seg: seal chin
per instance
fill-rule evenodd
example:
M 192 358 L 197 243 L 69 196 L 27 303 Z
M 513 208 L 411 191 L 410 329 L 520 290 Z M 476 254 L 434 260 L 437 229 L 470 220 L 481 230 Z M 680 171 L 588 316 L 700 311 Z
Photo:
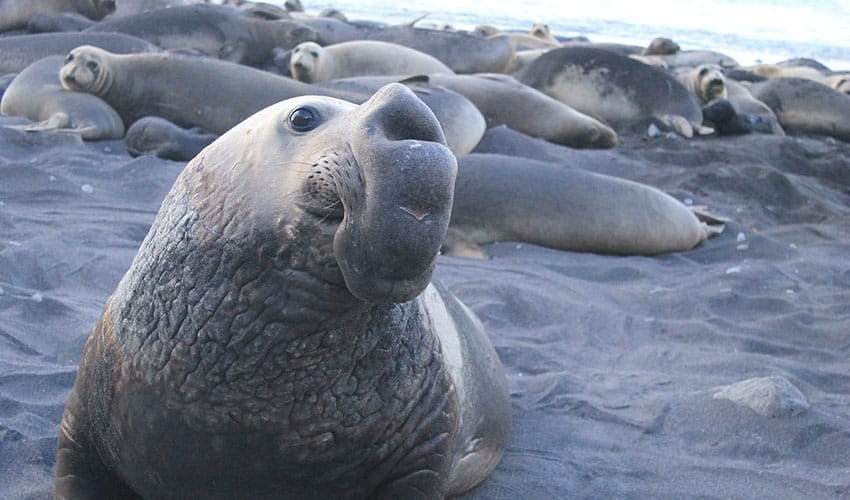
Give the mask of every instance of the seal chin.
M 410 278 L 397 277 L 397 278 L 363 275 L 343 265 L 341 267 L 347 288 L 356 297 L 364 302 L 375 303 L 401 303 L 410 301 L 423 292 L 430 282 L 436 261 L 435 259 L 426 272 L 416 277 Z

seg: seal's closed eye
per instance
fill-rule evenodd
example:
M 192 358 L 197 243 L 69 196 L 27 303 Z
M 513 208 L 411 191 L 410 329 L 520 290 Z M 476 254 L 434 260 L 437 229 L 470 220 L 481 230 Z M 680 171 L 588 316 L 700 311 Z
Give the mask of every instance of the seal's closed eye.
M 322 121 L 321 116 L 315 108 L 308 106 L 303 106 L 295 109 L 289 114 L 288 121 L 290 128 L 297 132 L 307 132 L 312 130 L 319 126 Z

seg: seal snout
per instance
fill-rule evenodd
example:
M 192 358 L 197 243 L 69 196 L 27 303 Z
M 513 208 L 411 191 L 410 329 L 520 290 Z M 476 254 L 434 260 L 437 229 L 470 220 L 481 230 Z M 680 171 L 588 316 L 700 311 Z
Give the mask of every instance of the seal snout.
M 432 111 L 408 88 L 400 84 L 390 84 L 379 90 L 369 101 L 375 103 L 372 114 L 366 125 L 375 130 L 382 131 L 385 137 L 390 141 L 416 140 L 446 144 L 445 136 L 443 130 Z

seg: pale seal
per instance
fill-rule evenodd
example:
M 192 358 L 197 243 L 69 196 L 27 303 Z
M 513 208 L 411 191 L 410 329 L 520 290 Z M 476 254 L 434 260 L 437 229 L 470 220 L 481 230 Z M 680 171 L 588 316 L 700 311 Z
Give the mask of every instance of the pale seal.
M 110 298 L 85 347 L 78 375 L 61 421 L 56 468 L 56 498 L 285 498 L 312 499 L 389 498 L 441 498 L 468 490 L 484 479 L 499 461 L 510 430 L 510 403 L 503 368 L 478 318 L 443 287 L 428 284 L 450 219 L 456 165 L 432 112 L 401 85 L 389 85 L 360 106 L 322 97 L 297 98 L 269 107 L 228 132 L 195 158 L 178 178 L 133 263 Z
M 705 224 L 684 204 L 655 188 L 627 180 L 545 162 L 511 156 L 472 154 L 458 157 L 458 169 L 450 233 L 444 253 L 455 254 L 454 245 L 465 251 L 476 244 L 504 241 L 521 241 L 562 250 L 624 255 L 653 255 L 668 252 L 689 250 L 722 230 L 722 226 Z
M 8 87 L 0 102 L 0 113 L 7 115 L 23 116 L 38 123 L 27 125 L 20 125 L 14 127 L 32 131 L 45 130 L 77 133 L 85 140 L 118 139 L 124 136 L 125 129 L 121 118 L 118 113 L 102 100 L 90 94 L 68 91 L 60 85 L 58 76 L 64 60 L 63 56 L 50 56 L 31 65 L 18 75 Z
M 726 99 L 728 95 L 727 89 L 726 78 L 724 71 L 719 65 L 713 64 L 702 64 L 698 66 L 685 71 L 680 71 L 675 74 L 677 78 L 697 99 L 702 106 L 712 101 L 718 99 Z
M 106 20 L 86 30 L 87 33 L 102 32 L 118 32 L 144 39 L 163 49 L 186 51 L 193 51 L 208 56 L 243 64 L 258 66 L 264 64 L 271 56 L 271 51 L 276 47 L 291 48 L 301 42 L 317 39 L 317 32 L 304 24 L 290 19 L 276 20 L 267 20 L 247 15 L 239 9 L 224 5 L 196 4 L 158 9 L 133 15 Z
M 399 45 L 385 42 L 364 40 L 347 42 L 323 47 L 314 42 L 302 42 L 293 49 L 290 61 L 290 70 L 294 79 L 308 83 L 315 83 L 335 79 L 359 76 L 398 75 L 403 76 L 433 73 L 455 73 L 438 59 L 419 51 Z
M 93 20 L 99 20 L 114 12 L 116 8 L 115 0 L 0 0 L 0 32 L 25 27 L 30 19 L 35 15 L 42 14 L 57 14 L 65 12 L 77 13 Z
M 492 74 L 479 74 L 475 75 L 428 75 L 431 82 L 462 94 L 475 104 L 484 116 L 488 128 L 492 128 L 503 124 L 533 137 L 540 137 L 552 142 L 578 148 L 611 148 L 617 145 L 617 135 L 614 130 L 597 120 L 535 89 L 520 83 L 508 75 Z
M 70 51 L 60 73 L 61 84 L 67 89 L 91 93 L 103 99 L 119 113 L 127 127 L 140 118 L 146 116 L 159 116 L 184 127 L 197 126 L 214 133 L 221 134 L 254 113 L 276 102 L 293 97 L 312 94 L 331 95 L 361 102 L 367 99 L 369 95 L 347 95 L 342 92 L 332 92 L 253 68 L 215 59 L 183 56 L 166 53 L 151 53 L 120 55 L 90 46 L 83 46 Z
M 845 141 L 850 141 L 850 96 L 818 82 L 803 78 L 789 78 L 779 77 L 752 84 L 749 89 L 753 97 L 763 102 L 771 108 L 786 131 L 791 130 L 830 136 Z
M 602 120 L 619 132 L 638 126 L 644 126 L 648 120 L 654 119 L 690 138 L 695 132 L 704 133 L 700 126 L 702 119 L 701 109 L 694 96 L 680 83 L 666 71 L 602 49 L 577 46 L 571 46 L 551 50 L 540 56 L 525 68 L 515 74 L 518 80 L 590 116 Z

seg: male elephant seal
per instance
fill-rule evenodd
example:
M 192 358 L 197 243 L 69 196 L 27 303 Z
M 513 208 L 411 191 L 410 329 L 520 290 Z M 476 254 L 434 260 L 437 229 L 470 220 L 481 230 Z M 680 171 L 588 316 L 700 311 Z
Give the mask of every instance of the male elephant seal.
M 442 287 L 429 284 L 450 217 L 456 164 L 433 114 L 408 89 L 394 83 L 360 106 L 315 96 L 289 100 L 263 110 L 225 134 L 187 165 L 166 199 L 135 260 L 108 302 L 86 345 L 77 379 L 61 421 L 55 487 L 58 498 L 290 498 L 295 499 L 438 498 L 463 492 L 483 480 L 500 459 L 510 428 L 510 405 L 502 367 L 477 317 Z
M 635 125 L 641 125 L 653 117 L 687 137 L 692 136 L 695 129 L 701 133 L 702 116 L 700 107 L 688 90 L 666 71 L 602 49 L 587 47 L 573 46 L 549 50 L 513 76 L 520 81 L 584 113 L 604 121 L 619 131 L 625 130 Z
M 416 74 L 441 73 L 454 74 L 451 69 L 434 57 L 410 48 L 386 42 L 361 40 L 348 42 L 322 47 L 314 42 L 304 42 L 297 45 L 293 50 L 290 62 L 290 70 L 294 79 L 308 83 L 315 83 L 335 79 L 360 76 L 395 75 L 409 76 Z
M 93 20 L 99 20 L 114 12 L 116 8 L 116 0 L 0 0 L 0 32 L 25 27 L 30 18 L 38 14 L 58 14 L 64 12 L 78 13 Z
M 39 123 L 27 125 L 20 125 L 15 128 L 33 131 L 42 130 L 59 131 L 76 133 L 86 140 L 119 139 L 124 136 L 125 129 L 121 118 L 115 110 L 102 100 L 90 94 L 69 91 L 61 87 L 58 76 L 64 60 L 63 56 L 50 56 L 31 65 L 18 75 L 3 95 L 0 105 L 0 114 L 22 116 Z

